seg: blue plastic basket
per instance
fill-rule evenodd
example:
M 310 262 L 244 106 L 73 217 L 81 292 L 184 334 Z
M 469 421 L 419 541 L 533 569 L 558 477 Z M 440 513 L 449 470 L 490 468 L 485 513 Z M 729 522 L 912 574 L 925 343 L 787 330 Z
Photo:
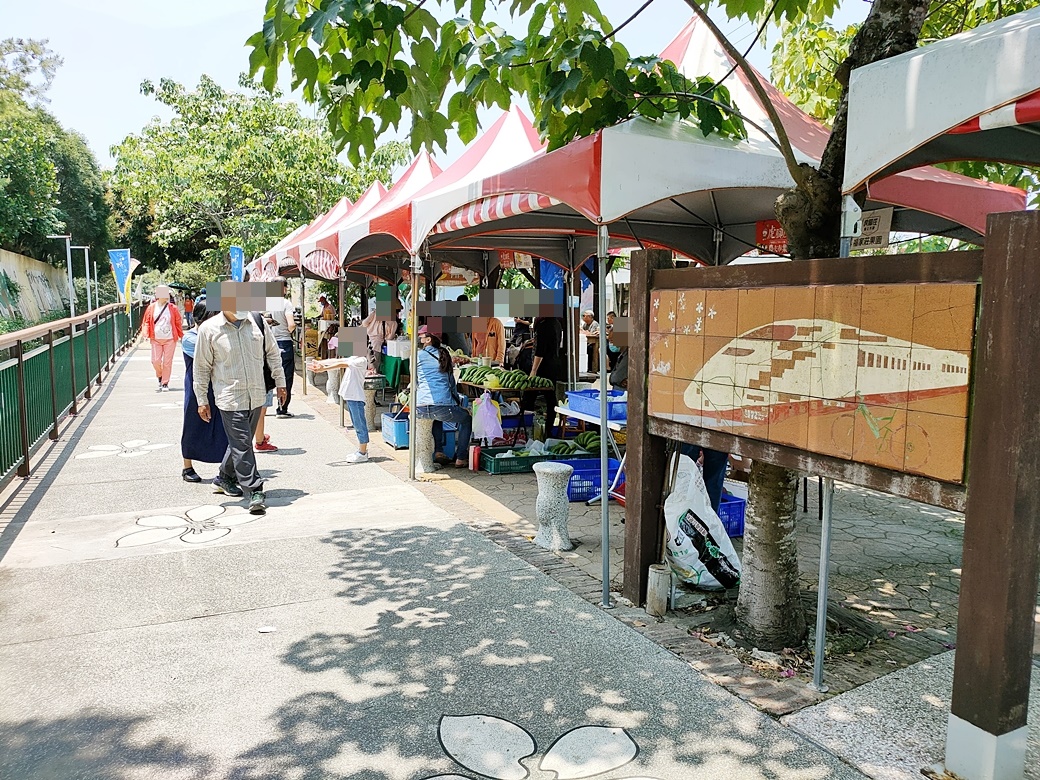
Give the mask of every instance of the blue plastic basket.
M 580 413 L 600 417 L 600 391 L 596 389 L 587 389 L 575 391 L 567 391 L 568 407 L 572 410 Z M 608 391 L 608 420 L 627 420 L 627 401 L 620 400 L 624 395 L 624 391 Z
M 393 414 L 384 413 L 382 416 L 382 427 L 381 431 L 384 442 L 397 449 L 407 448 L 409 445 L 409 419 L 407 415 L 398 416 Z
M 601 491 L 600 486 L 601 471 L 599 459 L 569 459 L 557 461 L 572 466 L 574 470 L 568 484 L 568 499 L 572 502 L 586 501 L 599 495 Z M 616 476 L 621 465 L 617 459 L 608 459 L 608 488 Z M 618 483 L 624 484 L 624 473 Z
M 723 494 L 721 500 L 718 514 L 729 537 L 742 537 L 744 533 L 746 505 L 745 499 L 729 494 Z

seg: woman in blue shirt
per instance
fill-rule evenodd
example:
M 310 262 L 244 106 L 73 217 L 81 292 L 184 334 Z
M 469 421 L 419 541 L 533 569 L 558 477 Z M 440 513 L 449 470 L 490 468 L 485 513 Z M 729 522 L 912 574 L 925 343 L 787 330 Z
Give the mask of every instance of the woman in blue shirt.
M 437 336 L 429 332 L 426 326 L 422 326 L 418 332 L 421 347 L 418 351 L 416 373 L 416 418 L 434 420 L 435 461 L 445 466 L 452 461 L 443 453 L 445 439 L 443 431 L 443 422 L 458 424 L 454 465 L 461 468 L 468 467 L 468 451 L 472 428 L 472 419 L 469 411 L 463 405 L 455 384 L 451 357 Z

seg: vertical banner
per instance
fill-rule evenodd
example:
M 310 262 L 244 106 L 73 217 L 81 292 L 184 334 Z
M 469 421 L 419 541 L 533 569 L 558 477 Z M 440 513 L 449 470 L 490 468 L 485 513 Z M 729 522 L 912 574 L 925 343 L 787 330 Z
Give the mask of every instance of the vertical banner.
M 236 282 L 240 282 L 244 281 L 244 252 L 242 248 L 237 246 L 230 246 L 230 252 L 231 266 L 230 271 L 231 281 Z
M 117 292 L 120 302 L 126 304 L 128 312 L 130 301 L 129 288 L 132 269 L 132 261 L 129 249 L 115 249 L 108 252 L 113 275 L 115 279 Z

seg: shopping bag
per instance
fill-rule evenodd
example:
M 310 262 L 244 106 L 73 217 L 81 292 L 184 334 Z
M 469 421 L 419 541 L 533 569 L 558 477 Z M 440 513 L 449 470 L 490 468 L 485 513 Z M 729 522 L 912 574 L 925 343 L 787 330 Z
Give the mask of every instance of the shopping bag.
M 491 400 L 490 392 L 485 391 L 480 398 L 475 402 L 473 408 L 473 436 L 480 440 L 492 441 L 503 436 L 503 430 L 497 404 Z
M 681 454 L 678 459 L 678 466 L 673 489 L 664 504 L 666 527 L 666 558 L 673 572 L 682 580 L 698 588 L 712 590 L 735 587 L 740 581 L 741 563 L 720 519 L 711 506 L 700 469 L 691 458 Z

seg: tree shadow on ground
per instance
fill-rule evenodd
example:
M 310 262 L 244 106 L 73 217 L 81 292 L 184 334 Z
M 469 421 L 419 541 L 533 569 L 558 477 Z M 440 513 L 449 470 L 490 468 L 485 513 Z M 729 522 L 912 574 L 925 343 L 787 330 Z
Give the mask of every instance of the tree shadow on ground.
M 665 651 L 607 617 L 537 571 L 460 525 L 449 529 L 423 528 L 339 531 L 324 539 L 342 554 L 328 575 L 342 585 L 331 626 L 289 644 L 281 661 L 304 674 L 306 691 L 283 702 L 270 719 L 276 735 L 237 756 L 233 780 L 340 780 L 420 780 L 444 773 L 484 777 L 452 760 L 440 738 L 441 717 L 482 714 L 512 722 L 528 733 L 537 747 L 522 763 L 531 780 L 555 780 L 557 775 L 538 766 L 554 741 L 574 729 L 591 725 L 625 730 L 640 750 L 628 764 L 591 773 L 604 780 L 627 778 L 717 778 L 749 773 L 766 779 L 806 775 L 818 779 L 859 776 L 712 684 Z M 498 746 L 489 743 L 481 747 L 490 756 Z
M 139 733 L 147 723 L 147 718 L 114 716 L 98 713 L 51 720 L 37 719 L 0 724 L 0 777 L 17 779 L 62 780 L 121 780 L 144 777 L 181 778 L 211 778 L 212 759 L 193 751 L 188 746 L 163 738 L 150 738 Z

